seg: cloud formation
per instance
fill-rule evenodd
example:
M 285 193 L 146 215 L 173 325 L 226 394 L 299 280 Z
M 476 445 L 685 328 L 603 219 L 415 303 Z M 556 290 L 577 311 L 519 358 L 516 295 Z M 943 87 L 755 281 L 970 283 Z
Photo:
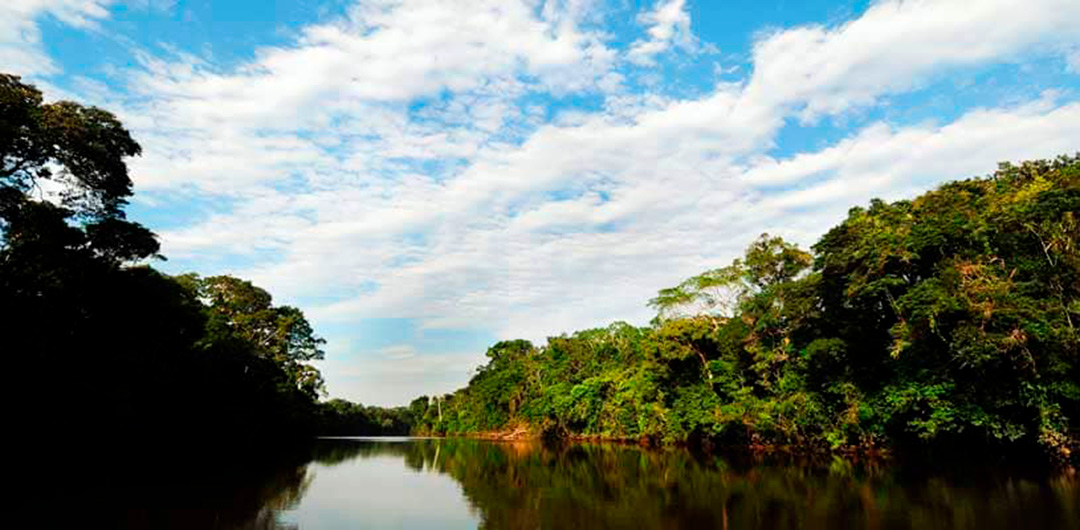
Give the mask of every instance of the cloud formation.
M 627 53 L 627 57 L 630 62 L 641 65 L 656 65 L 656 56 L 674 47 L 689 51 L 693 51 L 697 46 L 697 41 L 691 32 L 691 18 L 686 9 L 685 0 L 659 0 L 653 10 L 642 13 L 639 17 L 640 22 L 646 25 L 647 39 L 640 39 L 634 42 Z
M 98 22 L 109 15 L 107 8 L 113 0 L 6 0 L 0 4 L 0 63 L 5 69 L 27 76 L 35 76 L 58 73 L 58 67 L 42 48 L 41 35 L 39 23 L 42 18 L 51 17 L 62 24 L 83 30 L 96 28 Z
M 1004 65 L 1023 65 L 1050 54 L 1073 62 L 1080 42 L 1080 3 L 1070 0 L 878 1 L 857 17 L 839 24 L 786 27 L 757 33 L 748 50 L 746 78 L 718 83 L 696 97 L 680 97 L 634 85 L 632 68 L 655 65 L 698 46 L 684 0 L 659 1 L 637 19 L 646 35 L 618 48 L 604 26 L 614 8 L 597 0 L 533 1 L 381 0 L 356 4 L 337 20 L 301 28 L 293 42 L 257 49 L 252 60 L 229 69 L 191 52 L 138 51 L 136 65 L 117 74 L 125 90 L 95 95 L 135 130 L 146 154 L 133 165 L 139 194 L 161 206 L 212 204 L 186 222 L 160 230 L 165 254 L 182 262 L 219 264 L 219 270 L 249 277 L 289 302 L 300 303 L 317 324 L 344 326 L 372 317 L 410 319 L 424 329 L 476 329 L 500 338 L 542 337 L 620 319 L 643 323 L 651 316 L 643 304 L 658 289 L 729 260 L 765 230 L 808 245 L 852 207 L 874 197 L 905 198 L 945 180 L 990 172 L 997 161 L 1058 155 L 1080 146 L 1080 105 L 1069 91 L 1027 94 L 1013 100 L 965 107 L 952 122 L 896 123 L 880 118 L 842 123 L 899 95 L 914 94 L 955 72 Z M 362 352 L 343 345 L 327 366 L 332 392 L 348 394 L 364 366 L 392 381 L 357 396 L 370 403 L 394 384 L 419 394 L 424 383 L 461 381 L 479 353 L 429 352 L 403 344 Z M 11 48 L 41 54 L 33 22 L 47 12 L 73 26 L 89 27 L 105 18 L 104 2 L 81 11 L 58 4 L 19 11 L 25 34 Z M 844 130 L 832 143 L 792 153 L 780 149 L 786 130 L 828 126 Z M 564 100 L 596 100 L 597 104 L 566 109 Z M 28 59 L 0 54 L 5 68 Z

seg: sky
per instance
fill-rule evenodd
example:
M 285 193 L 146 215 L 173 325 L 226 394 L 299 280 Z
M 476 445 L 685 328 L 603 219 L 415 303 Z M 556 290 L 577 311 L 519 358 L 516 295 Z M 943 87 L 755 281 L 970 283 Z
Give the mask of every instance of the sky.
M 395 405 L 462 387 L 494 341 L 517 338 L 534 340 L 622 321 L 644 326 L 653 315 L 645 304 L 658 290 L 704 270 L 726 265 L 764 231 L 809 247 L 855 205 L 913 197 L 946 181 L 989 174 L 999 162 L 1052 157 L 1080 150 L 1080 0 L 894 0 L 868 1 L 717 0 L 5 0 L 0 3 L 0 69 L 38 85 L 50 100 L 69 99 L 106 108 L 119 116 L 144 149 L 130 164 L 136 192 L 128 214 L 159 234 L 167 261 L 153 265 L 167 273 L 233 274 L 268 289 L 277 303 L 299 306 L 328 343 L 321 369 L 330 395 L 373 405 Z

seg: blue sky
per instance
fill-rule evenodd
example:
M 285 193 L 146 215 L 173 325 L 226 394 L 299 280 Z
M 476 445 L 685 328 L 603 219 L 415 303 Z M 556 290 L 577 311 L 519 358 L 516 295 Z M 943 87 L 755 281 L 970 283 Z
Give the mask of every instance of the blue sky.
M 651 316 L 644 302 L 657 291 L 701 270 L 726 264 L 762 231 L 809 245 L 855 204 L 913 196 L 944 181 L 989 173 L 999 161 L 1055 156 L 1080 149 L 1080 3 L 1075 0 L 770 1 L 478 0 L 241 1 L 125 0 L 6 0 L 0 7 L 0 68 L 39 84 L 51 99 L 76 99 L 117 112 L 145 149 L 131 164 L 137 192 L 129 214 L 159 232 L 168 261 L 157 265 L 168 272 L 229 273 L 254 280 L 282 302 L 300 306 L 329 341 L 327 359 L 320 364 L 332 395 L 372 404 L 402 404 L 420 394 L 442 393 L 462 386 L 494 340 L 523 337 L 533 340 L 620 320 L 643 325 Z

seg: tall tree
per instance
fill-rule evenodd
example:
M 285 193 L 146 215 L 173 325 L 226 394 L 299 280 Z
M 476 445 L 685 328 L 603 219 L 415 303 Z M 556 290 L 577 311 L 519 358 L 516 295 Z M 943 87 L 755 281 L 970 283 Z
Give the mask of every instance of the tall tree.
M 247 281 L 229 276 L 216 276 L 203 278 L 191 273 L 180 278 L 208 304 L 208 341 L 237 341 L 250 347 L 254 355 L 277 363 L 285 370 L 294 386 L 314 397 L 324 390 L 321 374 L 308 362 L 323 359 L 325 340 L 315 334 L 313 328 L 300 310 L 290 306 L 275 306 L 269 293 Z
M 16 76 L 0 73 L 0 229 L 5 230 L 4 247 L 19 243 L 19 239 L 37 237 L 32 234 L 50 223 L 44 218 L 61 219 L 77 223 L 81 233 L 70 231 L 63 237 L 51 240 L 71 248 L 82 248 L 113 262 L 133 261 L 156 255 L 160 247 L 151 231 L 136 223 L 127 221 L 123 210 L 132 194 L 132 185 L 125 159 L 141 154 L 141 148 L 117 119 L 107 111 L 66 101 L 45 104 L 41 92 Z

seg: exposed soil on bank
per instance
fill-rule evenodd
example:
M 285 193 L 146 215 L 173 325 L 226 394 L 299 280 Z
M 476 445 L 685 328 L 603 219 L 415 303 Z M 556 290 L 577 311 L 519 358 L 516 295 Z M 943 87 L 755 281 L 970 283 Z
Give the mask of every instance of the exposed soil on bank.
M 526 424 L 519 424 L 511 428 L 494 431 L 449 434 L 435 437 L 458 437 L 501 442 L 588 443 L 630 445 L 657 449 L 668 448 L 681 448 L 710 453 L 744 454 L 759 457 L 798 458 L 825 458 L 837 456 L 852 460 L 882 461 L 903 460 L 951 461 L 955 459 L 964 460 L 994 461 L 1004 465 L 1024 461 L 1075 470 L 1077 462 L 1070 459 L 1068 454 L 1063 458 L 1040 458 L 1029 455 L 1024 458 L 1017 454 L 1003 454 L 975 451 L 967 456 L 955 449 L 940 451 L 899 451 L 878 445 L 870 446 L 847 446 L 832 448 L 813 445 L 778 445 L 758 443 L 751 443 L 744 445 L 721 445 L 707 440 L 668 442 L 646 437 L 636 438 L 574 434 L 561 430 L 542 431 Z

